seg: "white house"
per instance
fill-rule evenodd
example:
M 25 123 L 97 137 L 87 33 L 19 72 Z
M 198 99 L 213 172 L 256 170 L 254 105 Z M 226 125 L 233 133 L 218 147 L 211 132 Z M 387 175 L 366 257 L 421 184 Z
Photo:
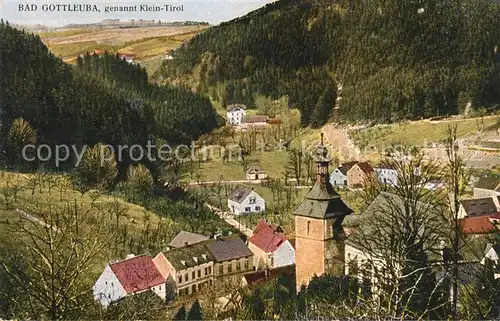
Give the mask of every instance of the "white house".
M 249 243 L 248 246 L 254 255 L 254 265 L 259 269 L 272 268 L 276 268 L 295 264 L 295 250 L 291 244 L 287 239 L 281 227 L 269 223 L 263 219 L 257 225 L 253 232 L 253 235 L 248 239 Z
M 136 256 L 130 255 L 124 260 L 107 265 L 93 287 L 94 299 L 106 308 L 112 303 L 121 299 L 127 296 L 151 290 L 165 301 L 166 295 L 166 283 L 165 279 L 161 274 L 154 263 L 151 256 L 147 255 Z
M 398 178 L 397 171 L 394 169 L 388 166 L 384 165 L 381 165 L 375 168 L 374 168 L 378 181 L 383 184 L 397 186 L 398 184 Z
M 239 215 L 245 213 L 256 213 L 261 212 L 265 210 L 265 200 L 258 194 L 252 189 L 248 188 L 244 186 L 240 186 L 235 189 L 228 197 L 228 207 L 233 214 Z
M 348 183 L 347 172 L 358 162 L 354 161 L 353 162 L 349 162 L 342 164 L 333 170 L 333 171 L 330 175 L 330 183 L 334 186 L 340 186 L 347 187 Z
M 242 122 L 243 117 L 246 115 L 246 106 L 241 104 L 235 104 L 233 105 L 228 105 L 227 108 L 227 122 L 232 125 L 240 125 Z

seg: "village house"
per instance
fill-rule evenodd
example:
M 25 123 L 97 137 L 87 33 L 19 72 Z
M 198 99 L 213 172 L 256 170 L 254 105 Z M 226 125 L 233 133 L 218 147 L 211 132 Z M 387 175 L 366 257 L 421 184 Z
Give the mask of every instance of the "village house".
M 164 279 L 173 279 L 176 288 L 172 290 L 180 296 L 189 295 L 197 292 L 213 284 L 213 276 L 214 258 L 203 242 L 161 252 L 153 259 Z
M 379 182 L 383 184 L 388 185 L 397 186 L 398 184 L 398 175 L 397 170 L 385 164 L 381 164 L 375 168 L 374 167 L 374 171 Z
M 474 198 L 494 197 L 494 201 L 496 201 L 496 205 L 500 208 L 500 178 L 496 177 L 481 177 L 475 185 L 473 189 L 474 194 Z
M 207 236 L 198 234 L 185 231 L 181 231 L 174 237 L 168 245 L 171 248 L 179 248 L 192 244 L 194 244 L 202 242 L 207 240 L 210 238 Z
M 231 277 L 254 270 L 253 261 L 253 254 L 238 235 L 232 235 L 225 237 L 217 237 L 191 244 L 161 252 L 153 259 L 163 277 L 167 280 L 171 279 L 175 288 L 171 290 L 181 296 L 190 295 L 215 284 L 215 279 Z
M 243 117 L 246 115 L 246 106 L 242 104 L 235 104 L 233 105 L 228 105 L 227 108 L 227 122 L 232 125 L 240 125 L 242 122 Z
M 233 235 L 225 237 L 220 237 L 204 242 L 207 248 L 214 258 L 214 277 L 217 279 L 223 279 L 232 278 L 236 275 L 254 270 L 253 259 L 253 254 L 238 235 Z
M 254 165 L 253 165 L 249 167 L 246 172 L 246 179 L 249 180 L 261 180 L 267 178 L 267 174 L 263 169 L 258 166 Z
M 358 162 L 351 167 L 347 172 L 347 180 L 349 188 L 360 188 L 364 187 L 366 180 L 375 172 L 371 166 L 368 162 Z
M 153 261 L 152 257 L 148 255 L 142 255 L 138 256 L 130 255 L 124 260 L 108 264 L 98 279 L 93 287 L 93 291 L 94 299 L 99 302 L 102 306 L 107 307 L 112 303 L 121 299 L 127 296 L 144 292 L 150 290 L 157 294 L 161 299 L 166 300 L 166 281 Z
M 263 219 L 262 219 L 255 228 L 252 235 L 249 239 L 248 247 L 254 253 L 254 264 L 257 269 L 274 268 L 295 264 L 295 250 L 285 235 L 281 227 L 270 223 Z
M 470 216 L 459 219 L 459 221 L 462 227 L 463 234 L 467 236 L 475 236 L 479 235 L 495 233 L 499 231 L 500 224 L 500 212 L 492 215 Z
M 239 186 L 229 195 L 228 200 L 228 207 L 232 213 L 236 215 L 240 215 L 246 213 L 256 213 L 260 212 L 265 211 L 265 200 L 258 194 L 252 189 L 248 188 L 244 186 Z
M 498 264 L 499 263 L 500 247 L 498 244 L 494 245 L 490 243 L 488 243 L 485 250 L 484 255 L 484 256 L 481 261 L 481 265 L 486 263 L 486 259 L 488 259 L 492 261 L 496 264 Z M 500 273 L 495 275 L 496 278 L 500 277 Z
M 334 169 L 330 175 L 330 183 L 334 186 L 343 187 L 347 187 L 348 185 L 348 181 L 347 172 L 358 162 L 354 161 L 351 161 L 353 162 L 349 162 L 341 164 L 341 165 Z
M 487 197 L 483 198 L 478 198 L 462 200 L 460 202 L 460 206 L 458 216 L 458 218 L 461 218 L 477 216 L 486 216 L 495 214 L 500 211 L 494 199 L 495 197 Z

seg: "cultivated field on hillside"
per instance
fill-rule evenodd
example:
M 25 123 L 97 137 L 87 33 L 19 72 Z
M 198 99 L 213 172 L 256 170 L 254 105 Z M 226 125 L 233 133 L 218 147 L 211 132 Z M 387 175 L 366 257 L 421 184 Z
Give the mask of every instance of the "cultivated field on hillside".
M 141 63 L 156 57 L 164 57 L 166 51 L 177 48 L 185 41 L 190 39 L 208 27 L 204 25 L 199 26 L 178 26 L 156 27 L 126 28 L 104 29 L 74 29 L 42 30 L 38 32 L 43 41 L 55 55 L 70 63 L 74 62 L 77 56 L 87 51 L 92 52 L 97 49 L 106 50 L 110 52 L 116 52 L 136 55 L 137 61 Z

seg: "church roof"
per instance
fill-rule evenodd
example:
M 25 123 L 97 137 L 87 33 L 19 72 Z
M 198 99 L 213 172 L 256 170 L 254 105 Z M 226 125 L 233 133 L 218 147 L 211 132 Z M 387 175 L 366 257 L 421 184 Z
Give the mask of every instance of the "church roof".
M 340 196 L 333 188 L 328 178 L 328 171 L 327 169 L 329 161 L 328 152 L 326 148 L 323 144 L 323 134 L 322 136 L 322 140 L 316 151 L 316 161 L 321 167 L 325 167 L 324 174 L 316 181 L 314 185 L 305 197 L 305 200 L 297 207 L 293 213 L 295 215 L 323 219 L 335 217 L 341 217 L 354 213 L 342 200 Z
M 306 198 L 295 210 L 293 214 L 295 215 L 323 219 L 345 216 L 354 213 L 339 197 L 326 201 L 311 200 Z

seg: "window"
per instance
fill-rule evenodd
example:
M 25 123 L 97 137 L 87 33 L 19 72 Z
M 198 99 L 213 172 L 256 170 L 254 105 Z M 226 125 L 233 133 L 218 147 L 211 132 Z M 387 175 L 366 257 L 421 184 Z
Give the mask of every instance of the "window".
M 274 258 L 272 255 L 270 258 L 270 266 L 273 267 L 274 267 Z
M 212 274 L 211 266 L 209 266 L 208 269 L 208 274 Z
M 219 268 L 219 274 L 222 275 L 224 274 L 224 269 L 223 265 L 220 265 Z
M 249 200 L 250 205 L 251 204 L 255 204 L 256 200 L 256 198 L 255 197 L 251 197 Z
M 228 273 L 232 273 L 232 264 L 233 263 L 229 262 L 228 267 Z
M 111 299 L 111 295 L 109 293 L 108 295 L 108 299 Z
M 311 235 L 310 234 L 310 223 L 312 222 L 308 221 L 307 222 L 307 236 Z
M 189 276 L 187 272 L 184 277 L 186 282 L 189 281 Z
M 245 212 L 250 212 L 251 210 L 251 208 L 249 207 L 245 207 Z
M 198 270 L 197 273 L 198 278 L 202 277 L 201 276 L 201 270 Z
M 178 277 L 178 283 L 182 283 L 182 275 Z
M 255 206 L 255 211 L 260 211 L 261 209 L 261 207 L 259 206 Z
M 196 278 L 195 271 L 192 271 L 192 280 L 194 280 Z
M 241 269 L 241 262 L 238 261 L 236 264 L 236 271 L 240 271 Z
M 159 287 L 159 290 L 161 290 L 161 284 Z
M 244 267 L 246 271 L 247 270 L 249 269 L 249 261 L 247 258 L 244 263 Z

